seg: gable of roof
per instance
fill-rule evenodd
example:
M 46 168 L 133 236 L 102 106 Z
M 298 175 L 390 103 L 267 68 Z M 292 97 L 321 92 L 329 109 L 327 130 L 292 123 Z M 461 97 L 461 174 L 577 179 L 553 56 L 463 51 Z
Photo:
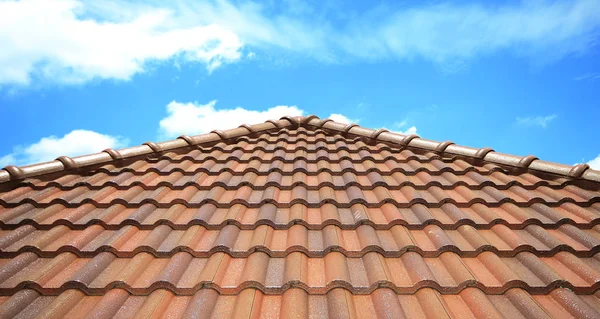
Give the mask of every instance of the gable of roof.
M 600 316 L 600 192 L 588 169 L 577 174 L 556 168 L 545 171 L 530 169 L 538 161 L 519 159 L 523 167 L 489 161 L 490 150 L 463 149 L 448 142 L 439 143 L 310 117 L 290 118 L 161 143 L 146 145 L 21 168 L 16 179 L 0 184 L 0 317 L 148 317 L 274 317 L 421 318 L 444 317 L 528 318 L 557 317 L 593 318 Z
M 24 179 L 24 178 L 63 171 L 71 171 L 90 166 L 101 164 L 193 146 L 210 145 L 214 143 L 253 134 L 289 127 L 305 127 L 309 129 L 321 129 L 339 133 L 349 136 L 358 136 L 368 140 L 389 143 L 401 147 L 416 148 L 452 156 L 458 156 L 473 161 L 482 161 L 535 172 L 552 174 L 569 178 L 596 182 L 600 182 L 600 171 L 591 169 L 588 164 L 580 164 L 572 166 L 539 160 L 536 156 L 530 155 L 524 157 L 499 153 L 490 148 L 474 148 L 457 145 L 450 141 L 439 142 L 423 139 L 416 135 L 407 135 L 390 132 L 384 129 L 374 130 L 361 127 L 356 124 L 342 124 L 329 119 L 320 120 L 317 116 L 312 115 L 305 117 L 284 117 L 277 121 L 271 120 L 264 123 L 249 125 L 244 124 L 237 128 L 224 131 L 215 130 L 207 134 L 192 136 L 183 135 L 174 140 L 157 143 L 153 142 L 147 142 L 142 145 L 119 150 L 107 149 L 100 153 L 81 156 L 73 158 L 62 156 L 53 161 L 21 167 L 10 165 L 0 170 L 0 183 Z

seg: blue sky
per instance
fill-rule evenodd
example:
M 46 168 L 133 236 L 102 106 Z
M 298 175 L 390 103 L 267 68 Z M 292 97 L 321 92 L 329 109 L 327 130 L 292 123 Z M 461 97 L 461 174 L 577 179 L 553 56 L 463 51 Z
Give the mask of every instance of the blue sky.
M 32 0 L 28 1 L 0 1 L 0 102 L 3 120 L 0 129 L 0 165 L 20 165 L 51 160 L 63 154 L 72 156 L 173 138 L 181 134 L 193 135 L 283 116 L 314 114 L 364 126 L 418 134 L 424 138 L 477 147 L 491 147 L 497 151 L 519 155 L 533 154 L 542 159 L 568 164 L 587 162 L 600 170 L 600 0 L 548 1 L 365 1 L 358 5 L 345 1 L 170 1 L 73 1 Z

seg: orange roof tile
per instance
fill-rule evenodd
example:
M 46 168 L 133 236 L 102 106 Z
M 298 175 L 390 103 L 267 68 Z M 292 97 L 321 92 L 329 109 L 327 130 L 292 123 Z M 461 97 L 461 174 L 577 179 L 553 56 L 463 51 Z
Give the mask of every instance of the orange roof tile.
M 164 142 L 72 158 L 62 157 L 55 161 L 23 167 L 8 167 L 0 172 L 0 317 L 31 317 L 43 314 L 52 317 L 255 317 L 441 317 L 600 317 L 600 173 L 584 165 L 570 166 L 544 162 L 532 156 L 519 157 L 478 149 L 332 122 L 311 116 L 290 118 Z

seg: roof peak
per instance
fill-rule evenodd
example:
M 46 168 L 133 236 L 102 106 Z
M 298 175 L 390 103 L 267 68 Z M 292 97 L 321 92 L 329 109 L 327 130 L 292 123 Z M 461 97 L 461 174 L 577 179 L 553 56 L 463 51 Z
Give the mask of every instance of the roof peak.
M 214 130 L 208 133 L 194 136 L 183 135 L 173 140 L 156 143 L 152 142 L 146 142 L 141 145 L 118 150 L 110 149 L 97 153 L 70 158 L 66 156 L 62 156 L 52 161 L 20 167 L 9 165 L 0 170 L 0 183 L 51 173 L 75 170 L 93 165 L 102 164 L 124 159 L 198 145 L 208 144 L 261 132 L 291 127 L 319 128 L 347 135 L 353 135 L 382 142 L 431 151 L 442 154 L 453 155 L 486 162 L 545 173 L 549 173 L 576 179 L 600 182 L 600 171 L 592 169 L 586 164 L 580 164 L 573 166 L 543 161 L 532 155 L 524 156 L 518 156 L 496 152 L 490 148 L 474 148 L 457 145 L 449 140 L 441 142 L 424 139 L 415 134 L 407 135 L 390 132 L 384 128 L 376 130 L 365 128 L 353 123 L 347 124 L 336 122 L 330 119 L 321 119 L 315 115 L 307 116 L 285 116 L 278 120 L 269 120 L 263 123 L 251 125 L 244 124 L 236 128 L 222 131 Z

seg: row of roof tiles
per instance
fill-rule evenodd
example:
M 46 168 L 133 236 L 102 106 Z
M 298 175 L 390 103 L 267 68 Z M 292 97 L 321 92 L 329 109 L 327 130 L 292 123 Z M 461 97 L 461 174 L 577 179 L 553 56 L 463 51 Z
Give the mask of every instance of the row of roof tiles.
M 600 181 L 600 171 L 591 170 L 586 164 L 571 166 L 552 163 L 542 161 L 533 156 L 519 157 L 498 153 L 488 148 L 480 149 L 458 146 L 451 142 L 436 142 L 422 139 L 414 135 L 406 135 L 391 133 L 385 130 L 373 130 L 359 127 L 355 124 L 346 125 L 328 120 L 321 120 L 314 116 L 293 118 L 285 117 L 278 121 L 268 121 L 264 123 L 250 126 L 244 125 L 239 128 L 226 131 L 214 131 L 208 134 L 193 137 L 183 136 L 175 140 L 159 143 L 150 142 L 140 146 L 119 150 L 107 150 L 101 153 L 71 158 L 63 156 L 52 162 L 22 167 L 9 166 L 0 171 L 0 182 L 2 182 L 66 170 L 72 170 L 87 166 L 100 164 L 122 159 L 151 154 L 197 145 L 209 144 L 267 130 L 286 127 L 311 126 L 323 129 L 365 138 L 374 141 L 386 142 L 398 145 L 433 151 L 445 154 L 462 156 L 467 158 L 483 160 L 488 162 L 551 173 L 559 175 L 585 179 L 593 181 Z
M 290 189 L 296 186 L 302 186 L 309 189 L 318 189 L 322 187 L 330 187 L 338 189 L 345 189 L 351 186 L 357 186 L 362 189 L 372 189 L 378 186 L 384 186 L 390 189 L 398 189 L 404 186 L 425 189 L 435 185 L 450 190 L 460 185 L 475 189 L 480 189 L 485 186 L 491 186 L 501 189 L 505 189 L 511 186 L 520 186 L 526 188 L 534 188 L 540 186 L 547 186 L 558 188 L 572 184 L 567 180 L 545 180 L 528 173 L 517 175 L 509 175 L 504 172 L 494 171 L 488 174 L 482 174 L 476 171 L 468 171 L 462 175 L 458 175 L 453 172 L 446 171 L 436 174 L 426 171 L 419 171 L 413 175 L 407 175 L 397 171 L 388 173 L 373 171 L 365 174 L 354 171 L 347 171 L 343 173 L 332 173 L 325 171 L 318 174 L 308 174 L 304 171 L 283 174 L 277 170 L 268 171 L 264 174 L 249 170 L 239 174 L 228 171 L 218 174 L 199 172 L 193 175 L 186 175 L 180 171 L 176 171 L 168 175 L 162 175 L 154 171 L 138 174 L 129 171 L 114 175 L 102 171 L 90 176 L 85 176 L 69 174 L 53 180 L 41 180 L 31 179 L 18 184 L 22 186 L 29 186 L 40 189 L 50 186 L 58 187 L 64 190 L 80 186 L 98 189 L 110 186 L 123 189 L 138 186 L 148 189 L 164 186 L 181 189 L 187 186 L 195 186 L 199 189 L 207 189 L 218 186 L 230 189 L 236 189 L 246 185 L 256 189 L 262 189 L 272 186 L 276 186 L 282 189 Z
M 169 258 L 157 258 L 147 253 L 140 253 L 131 258 L 120 258 L 108 252 L 102 252 L 92 258 L 81 258 L 71 253 L 62 253 L 52 258 L 40 258 L 35 253 L 26 252 L 10 260 L 0 259 L 0 287 L 3 293 L 13 294 L 22 289 L 34 289 L 47 295 L 57 294 L 69 288 L 79 289 L 90 295 L 102 295 L 115 286 L 136 295 L 147 295 L 158 289 L 168 289 L 179 295 L 191 295 L 203 288 L 214 288 L 221 294 L 238 294 L 247 287 L 256 288 L 267 294 L 280 294 L 291 288 L 302 288 L 310 294 L 324 294 L 335 288 L 344 288 L 355 294 L 368 294 L 381 287 L 392 288 L 396 293 L 411 294 L 424 287 L 432 288 L 447 294 L 456 294 L 468 287 L 476 287 L 488 294 L 500 294 L 517 286 L 535 294 L 546 294 L 558 287 L 567 288 L 582 294 L 595 292 L 600 286 L 600 254 L 587 258 L 579 258 L 567 252 L 560 252 L 551 257 L 540 257 L 528 252 L 522 252 L 512 257 L 500 257 L 491 252 L 483 252 L 476 257 L 465 258 L 451 252 L 446 252 L 435 258 L 425 258 L 413 251 L 396 258 L 386 258 L 376 252 L 370 252 L 359 258 L 349 258 L 338 252 L 332 252 L 320 258 L 310 258 L 298 251 L 281 258 L 273 258 L 262 252 L 255 252 L 244 258 L 234 258 L 224 253 L 216 253 L 206 258 L 197 258 L 186 252 L 179 252 Z
M 413 250 L 426 257 L 435 257 L 446 251 L 454 251 L 465 257 L 476 256 L 485 251 L 492 251 L 501 256 L 513 256 L 522 251 L 530 251 L 542 256 L 551 256 L 560 251 L 569 251 L 581 257 L 590 257 L 600 251 L 600 225 L 589 229 L 581 229 L 571 225 L 563 225 L 555 229 L 545 229 L 536 225 L 530 225 L 522 229 L 511 229 L 503 225 L 496 225 L 484 231 L 465 224 L 454 230 L 444 230 L 435 225 L 429 225 L 420 230 L 411 230 L 404 226 L 394 226 L 387 230 L 377 230 L 367 225 L 362 225 L 353 230 L 344 230 L 332 225 L 326 226 L 321 230 L 309 230 L 301 225 L 294 225 L 285 230 L 277 230 L 267 225 L 261 225 L 252 230 L 243 230 L 233 225 L 228 225 L 218 230 L 209 230 L 196 224 L 185 230 L 174 230 L 166 225 L 160 225 L 152 230 L 141 230 L 134 226 L 125 226 L 117 230 L 107 230 L 99 225 L 92 225 L 83 230 L 73 230 L 66 226 L 57 226 L 48 230 L 38 230 L 29 224 L 13 230 L 0 230 L 0 247 L 3 257 L 15 256 L 22 252 L 32 251 L 46 258 L 67 250 L 83 257 L 92 257 L 102 251 L 110 251 L 121 257 L 131 257 L 141 252 L 149 252 L 161 257 L 169 257 L 180 251 L 186 251 L 198 257 L 206 257 L 218 252 L 226 252 L 235 257 L 246 257 L 257 251 L 263 251 L 274 257 L 284 257 L 293 252 L 302 252 L 311 257 L 322 257 L 333 251 L 338 251 L 349 257 L 360 257 L 371 251 L 376 251 L 387 257 L 397 257 Z
M 348 208 L 340 208 L 332 204 L 326 204 L 317 208 L 296 204 L 288 208 L 279 208 L 273 204 L 267 203 L 257 208 L 249 208 L 239 203 L 226 208 L 220 208 L 212 204 L 206 204 L 198 208 L 189 208 L 182 204 L 176 204 L 168 208 L 161 208 L 147 203 L 138 208 L 129 208 L 121 204 L 117 204 L 108 208 L 99 208 L 91 204 L 84 204 L 73 209 L 60 204 L 51 205 L 45 208 L 38 208 L 31 204 L 24 204 L 14 208 L 0 207 L 0 224 L 3 229 L 14 229 L 26 224 L 32 225 L 37 229 L 48 229 L 62 224 L 74 229 L 83 229 L 96 223 L 107 229 L 117 230 L 126 225 L 133 225 L 143 229 L 153 229 L 159 225 L 168 225 L 175 229 L 187 229 L 193 225 L 200 225 L 210 229 L 220 229 L 226 225 L 235 225 L 241 229 L 254 229 L 261 225 L 268 225 L 276 229 L 286 229 L 295 224 L 302 225 L 309 229 L 318 230 L 330 225 L 335 225 L 343 229 L 355 229 L 361 225 L 368 225 L 380 230 L 389 229 L 397 224 L 412 229 L 422 229 L 428 225 L 436 225 L 443 229 L 456 229 L 463 225 L 470 225 L 478 229 L 488 229 L 499 223 L 513 229 L 522 229 L 530 225 L 538 225 L 548 229 L 557 228 L 564 224 L 575 225 L 583 229 L 588 229 L 600 224 L 600 203 L 595 203 L 586 208 L 570 203 L 564 203 L 558 206 L 552 207 L 539 203 L 534 203 L 527 207 L 519 207 L 511 203 L 502 204 L 498 207 L 489 207 L 480 203 L 476 203 L 469 207 L 460 208 L 450 203 L 437 207 L 429 208 L 419 203 L 407 208 L 399 208 L 389 203 L 376 208 L 369 208 L 359 203 Z
M 229 172 L 236 174 L 245 173 L 252 171 L 263 176 L 276 170 L 286 175 L 292 175 L 298 172 L 303 172 L 309 175 L 317 175 L 322 172 L 327 172 L 333 175 L 340 175 L 346 172 L 353 172 L 357 174 L 365 174 L 371 172 L 378 172 L 383 175 L 388 175 L 395 172 L 401 172 L 408 175 L 414 175 L 421 171 L 429 172 L 433 174 L 447 172 L 463 175 L 467 172 L 474 171 L 483 174 L 490 174 L 495 171 L 507 172 L 507 170 L 494 164 L 483 165 L 475 167 L 467 162 L 460 160 L 445 162 L 435 158 L 425 162 L 420 162 L 412 159 L 406 162 L 400 162 L 390 159 L 382 163 L 378 163 L 369 159 L 363 161 L 355 162 L 345 159 L 335 162 L 324 160 L 310 162 L 300 159 L 287 163 L 276 159 L 272 162 L 255 159 L 247 162 L 229 161 L 216 161 L 211 159 L 197 161 L 185 160 L 181 162 L 175 162 L 165 159 L 158 161 L 138 161 L 125 166 L 121 164 L 107 164 L 96 169 L 91 173 L 102 172 L 113 175 L 125 172 L 132 172 L 136 174 L 141 174 L 153 171 L 163 175 L 180 171 L 187 175 L 204 172 L 214 175 Z
M 131 207 L 139 207 L 147 203 L 162 207 L 169 207 L 174 204 L 181 204 L 191 207 L 200 207 L 206 204 L 213 204 L 219 207 L 230 207 L 236 204 L 258 208 L 267 203 L 274 204 L 278 207 L 290 207 L 295 204 L 301 204 L 312 207 L 320 207 L 328 203 L 334 203 L 337 207 L 348 208 L 356 204 L 362 204 L 368 207 L 380 207 L 388 202 L 400 207 L 409 207 L 419 203 L 431 207 L 439 207 L 449 202 L 464 208 L 477 203 L 484 203 L 492 207 L 497 207 L 505 203 L 512 203 L 518 206 L 529 206 L 535 203 L 541 203 L 556 206 L 569 202 L 589 206 L 600 201 L 600 194 L 575 187 L 567 186 L 563 188 L 555 189 L 545 186 L 528 189 L 518 186 L 511 186 L 506 189 L 500 189 L 490 186 L 484 186 L 479 189 L 471 189 L 463 184 L 449 190 L 435 185 L 422 190 L 409 186 L 403 186 L 397 190 L 381 186 L 363 190 L 356 186 L 350 186 L 345 189 L 337 189 L 325 186 L 315 190 L 298 185 L 288 190 L 272 186 L 256 190 L 249 186 L 243 186 L 237 189 L 229 189 L 219 186 L 208 189 L 199 189 L 192 185 L 179 190 L 164 186 L 147 190 L 140 186 L 122 189 L 111 186 L 100 189 L 94 189 L 84 186 L 66 190 L 56 187 L 49 187 L 37 192 L 28 185 L 0 195 L 0 206 L 11 207 L 28 203 L 38 207 L 57 204 L 73 207 L 87 203 L 106 208 L 116 204 L 121 204 Z
M 0 317 L 31 318 L 41 315 L 50 318 L 137 318 L 158 317 L 181 318 L 336 318 L 496 318 L 589 318 L 595 318 L 600 310 L 600 298 L 596 295 L 578 295 L 565 288 L 558 288 L 546 295 L 532 295 L 522 289 L 514 288 L 501 295 L 487 295 L 477 288 L 468 288 L 455 295 L 441 294 L 433 289 L 424 288 L 411 295 L 397 294 L 392 290 L 385 288 L 376 289 L 371 295 L 357 295 L 341 288 L 331 290 L 325 295 L 310 295 L 302 289 L 290 289 L 280 295 L 265 295 L 260 290 L 249 288 L 236 295 L 219 295 L 215 289 L 203 289 L 191 296 L 178 296 L 167 290 L 157 290 L 146 296 L 132 296 L 124 289 L 112 289 L 103 296 L 88 296 L 78 290 L 66 290 L 58 296 L 42 296 L 35 290 L 23 290 L 10 297 L 0 297 Z

